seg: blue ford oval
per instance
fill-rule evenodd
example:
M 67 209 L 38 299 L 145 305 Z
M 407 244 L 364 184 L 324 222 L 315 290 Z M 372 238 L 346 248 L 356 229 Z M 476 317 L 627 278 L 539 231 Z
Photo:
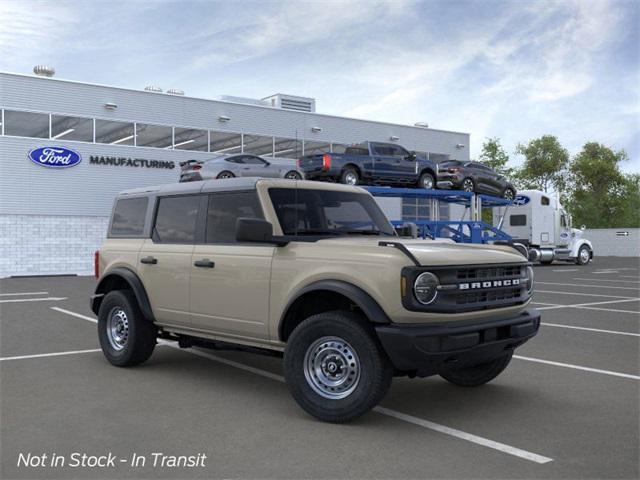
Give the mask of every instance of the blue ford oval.
M 80 154 L 68 148 L 55 146 L 48 146 L 34 149 L 29 152 L 28 156 L 31 161 L 39 165 L 50 168 L 67 168 L 72 167 L 78 164 L 83 160 Z

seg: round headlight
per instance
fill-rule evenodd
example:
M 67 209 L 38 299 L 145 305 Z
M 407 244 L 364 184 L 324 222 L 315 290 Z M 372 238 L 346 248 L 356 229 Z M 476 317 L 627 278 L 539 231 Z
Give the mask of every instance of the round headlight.
M 533 267 L 531 266 L 527 266 L 526 271 L 527 287 L 527 291 L 530 295 L 532 293 L 534 284 L 534 274 Z
M 439 284 L 438 277 L 432 273 L 426 272 L 419 275 L 415 280 L 413 289 L 416 298 L 422 305 L 427 305 L 433 302 L 437 295 L 437 288 Z

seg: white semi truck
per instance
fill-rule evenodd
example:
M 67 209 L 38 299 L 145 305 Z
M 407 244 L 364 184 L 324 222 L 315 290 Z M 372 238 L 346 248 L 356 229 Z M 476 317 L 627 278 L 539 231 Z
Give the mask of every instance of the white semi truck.
M 512 237 L 514 244 L 522 244 L 528 251 L 528 256 L 531 261 L 549 264 L 555 260 L 562 261 L 571 261 L 581 265 L 588 264 L 593 258 L 593 247 L 589 240 L 582 238 L 585 226 L 580 229 L 572 228 L 572 219 L 562 206 L 557 198 L 537 190 L 519 191 L 512 205 L 494 209 L 493 222 L 494 226 L 502 230 Z

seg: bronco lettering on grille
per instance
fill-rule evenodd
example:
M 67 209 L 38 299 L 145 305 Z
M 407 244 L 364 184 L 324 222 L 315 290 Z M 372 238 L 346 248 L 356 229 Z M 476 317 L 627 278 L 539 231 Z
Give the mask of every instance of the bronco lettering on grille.
M 504 280 L 499 280 L 476 282 L 466 283 L 462 283 L 458 284 L 458 290 L 468 290 L 488 288 L 499 287 L 507 287 L 516 286 L 520 285 L 520 279 L 506 279 Z

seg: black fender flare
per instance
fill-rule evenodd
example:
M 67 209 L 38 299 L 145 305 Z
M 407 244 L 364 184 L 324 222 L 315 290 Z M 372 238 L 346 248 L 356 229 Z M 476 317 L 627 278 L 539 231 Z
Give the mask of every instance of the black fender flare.
M 278 328 L 280 338 L 282 338 L 282 330 L 285 318 L 291 307 L 299 298 L 308 293 L 315 291 L 331 291 L 342 295 L 347 298 L 360 308 L 366 316 L 370 322 L 380 324 L 388 324 L 392 322 L 387 315 L 377 302 L 364 290 L 352 284 L 345 281 L 335 280 L 320 280 L 312 283 L 302 288 L 287 302 L 280 319 L 280 323 Z
M 418 180 L 424 173 L 428 173 L 432 175 L 434 179 L 434 182 L 437 182 L 437 176 L 435 170 L 430 166 L 424 166 L 419 172 L 418 176 Z
M 97 316 L 103 297 L 107 293 L 106 286 L 111 279 L 118 278 L 124 280 L 132 290 L 140 308 L 144 316 L 153 323 L 155 320 L 145 288 L 137 274 L 130 269 L 125 267 L 116 267 L 103 276 L 96 287 L 95 292 L 91 299 L 91 309 Z

